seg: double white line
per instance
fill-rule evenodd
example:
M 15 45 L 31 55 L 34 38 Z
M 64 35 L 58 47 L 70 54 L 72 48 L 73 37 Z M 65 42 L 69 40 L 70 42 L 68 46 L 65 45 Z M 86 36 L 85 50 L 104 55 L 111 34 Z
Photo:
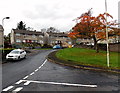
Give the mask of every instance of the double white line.
M 13 89 L 13 93 L 15 92 L 15 93 L 20 91 L 24 88 L 23 87 L 20 87 L 16 88 L 14 91 Z M 10 86 L 6 88 L 1 91 L 7 91 L 13 88 L 14 88 L 14 86 Z

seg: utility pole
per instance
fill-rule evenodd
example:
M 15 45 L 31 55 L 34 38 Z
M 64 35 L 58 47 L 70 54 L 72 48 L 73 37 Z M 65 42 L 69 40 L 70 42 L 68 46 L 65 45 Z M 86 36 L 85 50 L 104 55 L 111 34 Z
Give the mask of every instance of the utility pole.
M 107 21 L 107 14 L 106 17 L 106 38 L 107 50 L 107 65 L 109 68 L 109 62 L 110 64 L 109 57 L 109 47 L 108 38 L 109 40 L 108 36 L 108 32 Z M 107 0 L 105 0 L 105 13 L 107 13 Z

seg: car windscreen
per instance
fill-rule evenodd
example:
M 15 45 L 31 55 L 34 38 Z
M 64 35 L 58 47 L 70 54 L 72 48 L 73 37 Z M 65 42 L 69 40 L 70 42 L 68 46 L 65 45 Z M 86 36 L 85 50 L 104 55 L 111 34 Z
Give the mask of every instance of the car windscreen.
M 20 51 L 12 51 L 9 53 L 16 54 L 20 54 Z

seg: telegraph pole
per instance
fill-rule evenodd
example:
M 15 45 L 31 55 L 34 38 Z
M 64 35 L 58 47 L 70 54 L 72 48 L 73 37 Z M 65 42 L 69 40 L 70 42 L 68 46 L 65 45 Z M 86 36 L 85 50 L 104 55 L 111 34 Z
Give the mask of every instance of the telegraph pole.
M 107 66 L 109 67 L 110 60 L 109 59 L 109 45 L 108 38 L 109 40 L 108 36 L 108 32 L 107 21 L 107 14 L 106 16 L 106 38 L 107 50 Z M 107 13 L 107 0 L 105 0 L 105 13 Z

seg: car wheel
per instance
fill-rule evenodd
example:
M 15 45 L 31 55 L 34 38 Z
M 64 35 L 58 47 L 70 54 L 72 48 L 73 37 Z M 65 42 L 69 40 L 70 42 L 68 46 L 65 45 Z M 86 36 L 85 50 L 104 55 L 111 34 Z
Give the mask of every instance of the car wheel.
M 20 56 L 19 55 L 18 60 L 20 60 Z
M 26 58 L 26 55 L 23 57 Z

